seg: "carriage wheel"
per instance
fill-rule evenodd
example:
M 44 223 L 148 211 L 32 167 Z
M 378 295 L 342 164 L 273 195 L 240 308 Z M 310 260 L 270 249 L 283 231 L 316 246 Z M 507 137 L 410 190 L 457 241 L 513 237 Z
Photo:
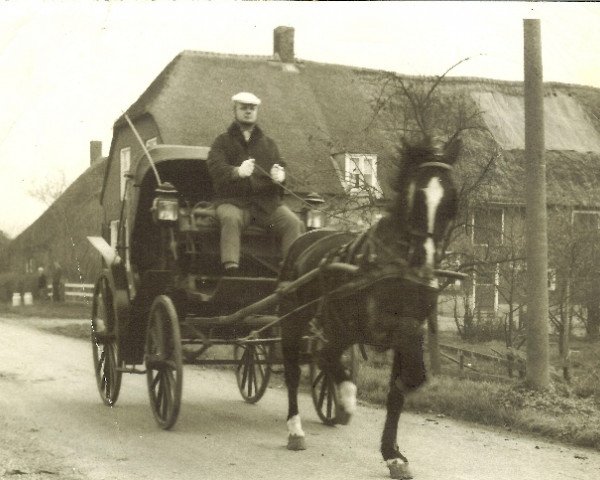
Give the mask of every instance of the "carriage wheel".
M 311 394 L 316 411 L 323 424 L 331 426 L 336 424 L 336 420 L 338 404 L 337 392 L 333 378 L 319 367 L 315 353 L 318 349 L 318 345 L 311 359 L 310 368 Z M 342 362 L 345 366 L 353 382 L 356 384 L 358 375 L 359 361 L 359 353 L 358 348 L 355 344 L 343 353 Z
M 261 399 L 265 392 L 270 379 L 273 348 L 272 344 L 262 344 L 250 343 L 248 344 L 236 344 L 234 347 L 234 358 L 238 363 L 236 370 L 236 377 L 239 390 L 245 401 L 249 403 L 256 403 Z
M 159 295 L 153 302 L 150 311 L 145 350 L 145 362 L 150 403 L 156 421 L 161 428 L 168 429 L 174 425 L 177 419 L 181 404 L 183 367 L 181 341 L 178 317 L 174 305 L 170 298 L 164 295 Z
M 122 372 L 118 370 L 122 363 L 120 359 L 117 337 L 117 324 L 113 307 L 112 293 L 107 277 L 101 276 L 96 283 L 93 296 L 91 326 L 91 339 L 95 372 L 97 387 L 103 402 L 108 406 L 113 406 L 118 398 L 121 386 Z

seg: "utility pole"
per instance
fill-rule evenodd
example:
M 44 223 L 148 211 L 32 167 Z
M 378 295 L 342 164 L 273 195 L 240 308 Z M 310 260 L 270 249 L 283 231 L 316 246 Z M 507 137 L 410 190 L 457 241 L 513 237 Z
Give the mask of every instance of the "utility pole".
M 526 240 L 528 283 L 527 338 L 527 369 L 526 380 L 530 387 L 540 390 L 549 387 L 548 306 L 547 223 L 545 147 L 544 134 L 543 77 L 541 47 L 541 31 L 539 19 L 524 19 L 524 79 L 525 125 L 526 197 Z

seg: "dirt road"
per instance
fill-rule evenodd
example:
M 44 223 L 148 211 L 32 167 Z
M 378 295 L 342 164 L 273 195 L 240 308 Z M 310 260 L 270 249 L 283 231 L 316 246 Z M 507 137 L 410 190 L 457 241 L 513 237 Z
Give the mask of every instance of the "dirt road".
M 125 375 L 118 404 L 112 409 L 103 405 L 98 396 L 93 375 L 91 348 L 87 342 L 50 334 L 36 329 L 34 320 L 0 319 L 0 478 L 25 480 L 36 479 L 113 479 L 126 480 L 229 479 L 233 480 L 276 479 L 387 479 L 387 470 L 378 453 L 378 442 L 385 411 L 361 405 L 350 426 L 331 428 L 320 425 L 308 396 L 300 399 L 309 450 L 301 452 L 286 451 L 285 411 L 285 389 L 271 388 L 257 405 L 246 405 L 239 396 L 232 371 L 185 367 L 183 403 L 178 422 L 172 431 L 162 431 L 155 425 L 148 402 L 145 376 Z M 416 480 L 513 480 L 600 479 L 600 453 L 558 445 L 426 415 L 404 414 L 401 420 L 402 450 L 409 457 Z

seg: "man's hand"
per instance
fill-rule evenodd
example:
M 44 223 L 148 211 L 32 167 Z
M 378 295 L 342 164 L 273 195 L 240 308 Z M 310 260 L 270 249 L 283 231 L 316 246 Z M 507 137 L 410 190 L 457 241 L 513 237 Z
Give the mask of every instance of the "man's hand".
M 271 169 L 270 171 L 270 175 L 274 182 L 278 183 L 282 183 L 285 179 L 285 171 L 284 167 L 283 167 L 278 164 L 274 164 Z
M 254 170 L 255 166 L 255 159 L 251 158 L 246 160 L 238 167 L 237 168 L 237 172 L 239 176 L 239 177 L 244 178 L 251 176 Z

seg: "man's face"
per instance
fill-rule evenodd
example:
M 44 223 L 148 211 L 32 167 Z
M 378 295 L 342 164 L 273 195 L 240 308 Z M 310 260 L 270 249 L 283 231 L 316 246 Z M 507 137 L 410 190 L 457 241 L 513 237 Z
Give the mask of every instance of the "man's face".
M 238 122 L 243 125 L 251 125 L 255 124 L 257 120 L 258 106 L 253 104 L 249 104 L 241 103 L 236 102 L 234 107 L 235 117 Z

